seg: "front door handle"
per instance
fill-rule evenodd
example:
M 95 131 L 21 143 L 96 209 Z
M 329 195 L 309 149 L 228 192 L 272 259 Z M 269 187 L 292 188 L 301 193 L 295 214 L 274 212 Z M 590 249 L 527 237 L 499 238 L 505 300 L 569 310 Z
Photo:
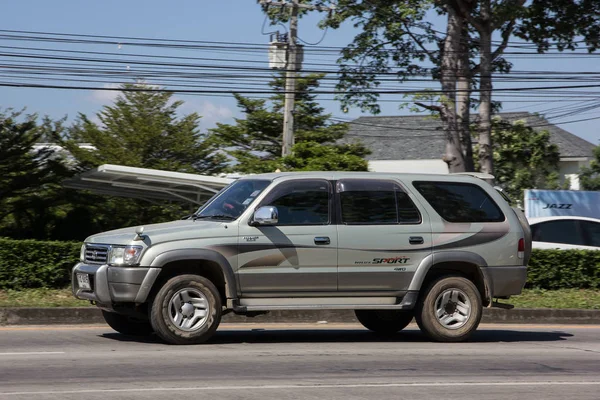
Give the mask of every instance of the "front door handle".
M 412 245 L 417 245 L 425 243 L 423 237 L 413 236 L 409 238 L 409 243 Z
M 318 245 L 329 245 L 330 243 L 330 238 L 328 237 L 315 237 L 314 239 L 314 243 Z

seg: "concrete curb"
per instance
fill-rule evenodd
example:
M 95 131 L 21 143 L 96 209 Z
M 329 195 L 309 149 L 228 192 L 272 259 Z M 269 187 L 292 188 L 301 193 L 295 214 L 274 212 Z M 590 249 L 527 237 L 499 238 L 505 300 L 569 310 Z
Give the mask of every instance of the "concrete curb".
M 55 308 L 0 308 L 0 326 L 13 325 L 63 325 L 104 323 L 100 310 L 94 307 L 59 307 Z M 484 310 L 482 323 L 531 324 L 600 324 L 600 310 L 564 309 L 518 309 L 508 310 L 493 308 Z M 234 323 L 261 323 L 315 323 L 320 321 L 335 322 L 357 322 L 353 310 L 325 310 L 321 311 L 274 311 L 268 314 L 250 318 L 229 314 L 223 317 L 223 322 Z

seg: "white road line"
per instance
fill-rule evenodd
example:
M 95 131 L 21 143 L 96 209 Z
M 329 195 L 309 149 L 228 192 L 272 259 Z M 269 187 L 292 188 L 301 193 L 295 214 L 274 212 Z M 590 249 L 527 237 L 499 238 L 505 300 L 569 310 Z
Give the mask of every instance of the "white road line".
M 24 355 L 48 355 L 65 354 L 65 352 L 9 352 L 5 353 L 0 353 L 0 356 L 5 356 Z
M 600 381 L 512 381 L 510 382 L 441 382 L 419 383 L 376 383 L 354 384 L 329 384 L 265 385 L 229 386 L 176 387 L 136 388 L 110 389 L 59 390 L 49 391 L 0 392 L 0 396 L 29 395 L 79 394 L 104 393 L 121 393 L 175 391 L 228 391 L 251 390 L 314 389 L 329 389 L 368 388 L 387 388 L 434 387 L 453 387 L 458 386 L 462 387 L 501 386 L 588 386 L 596 386 L 600 385 Z

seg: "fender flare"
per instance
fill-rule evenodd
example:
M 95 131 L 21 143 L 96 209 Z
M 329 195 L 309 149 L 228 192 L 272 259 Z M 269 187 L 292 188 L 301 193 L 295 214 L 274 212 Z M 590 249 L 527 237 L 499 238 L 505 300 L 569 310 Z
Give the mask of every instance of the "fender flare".
M 169 263 L 177 261 L 193 260 L 202 261 L 210 261 L 216 263 L 222 271 L 225 283 L 225 291 L 227 299 L 234 299 L 238 297 L 237 283 L 233 269 L 230 264 L 224 256 L 216 251 L 207 249 L 180 249 L 167 251 L 156 256 L 150 264 L 150 267 L 155 268 L 162 268 Z
M 454 250 L 448 251 L 440 251 L 432 253 L 423 259 L 417 268 L 408 289 L 410 291 L 420 291 L 424 281 L 428 273 L 434 266 L 442 263 L 453 262 L 469 263 L 477 266 L 477 269 L 484 284 L 485 295 L 491 302 L 491 288 L 493 287 L 489 279 L 489 275 L 485 273 L 485 267 L 487 267 L 487 262 L 478 254 L 466 251 Z

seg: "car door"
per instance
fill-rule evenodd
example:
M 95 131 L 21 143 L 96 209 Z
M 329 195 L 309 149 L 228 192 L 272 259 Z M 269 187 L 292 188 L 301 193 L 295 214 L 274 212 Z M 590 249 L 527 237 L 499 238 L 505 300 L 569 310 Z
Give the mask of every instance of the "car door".
M 239 225 L 239 265 L 238 274 L 241 290 L 244 296 L 289 296 L 293 294 L 313 293 L 318 292 L 330 293 L 337 291 L 337 228 L 332 222 L 332 206 L 333 191 L 331 182 L 323 179 L 295 179 L 282 182 L 274 187 L 257 206 L 275 206 L 278 211 L 278 223 L 273 226 L 252 226 L 247 223 Z
M 580 222 L 583 232 L 585 241 L 585 245 L 592 249 L 596 250 L 600 250 L 600 223 L 592 221 L 580 220 Z
M 361 291 L 365 292 L 402 291 L 407 289 L 420 262 L 431 253 L 432 240 L 431 229 L 427 213 L 418 206 L 414 198 L 397 181 L 370 179 L 345 179 L 337 182 L 336 191 L 339 223 L 338 228 L 338 288 L 340 292 Z

